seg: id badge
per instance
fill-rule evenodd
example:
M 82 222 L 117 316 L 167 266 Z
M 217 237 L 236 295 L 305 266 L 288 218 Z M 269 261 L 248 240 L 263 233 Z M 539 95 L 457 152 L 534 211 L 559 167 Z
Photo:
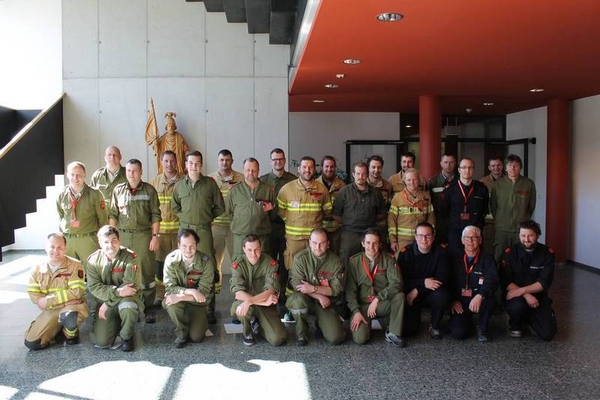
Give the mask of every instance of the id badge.
M 323 278 L 319 279 L 319 284 L 320 286 L 329 287 L 329 281 L 327 279 Z
M 78 220 L 71 220 L 70 223 L 70 227 L 73 228 L 79 228 L 80 226 L 80 221 Z
M 480 285 L 483 285 L 484 281 L 484 278 L 482 277 L 480 277 L 478 281 L 479 286 Z
M 461 296 L 466 297 L 471 297 L 472 295 L 472 289 L 470 288 L 465 288 L 461 289 Z
M 460 219 L 464 221 L 470 219 L 470 214 L 468 213 L 461 213 L 460 215 Z

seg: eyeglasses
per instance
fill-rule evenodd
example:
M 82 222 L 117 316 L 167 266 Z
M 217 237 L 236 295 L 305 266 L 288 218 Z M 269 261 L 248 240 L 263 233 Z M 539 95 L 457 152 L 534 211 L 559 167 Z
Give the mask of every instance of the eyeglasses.
M 463 236 L 463 240 L 470 241 L 472 241 L 477 240 L 481 238 L 480 236 Z
M 417 234 L 415 235 L 417 239 L 422 240 L 426 239 L 427 240 L 431 240 L 433 236 L 432 234 Z

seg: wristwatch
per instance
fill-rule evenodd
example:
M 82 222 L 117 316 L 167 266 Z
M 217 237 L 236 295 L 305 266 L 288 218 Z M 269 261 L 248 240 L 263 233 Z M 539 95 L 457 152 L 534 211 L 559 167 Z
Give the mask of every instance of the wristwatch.
M 152 236 L 155 237 L 159 237 L 162 236 L 158 233 L 153 233 Z

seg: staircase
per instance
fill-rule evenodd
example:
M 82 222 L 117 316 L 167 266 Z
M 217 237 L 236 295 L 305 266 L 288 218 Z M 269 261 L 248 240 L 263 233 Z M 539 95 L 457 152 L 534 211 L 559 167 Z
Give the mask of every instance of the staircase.
M 55 175 L 55 182 L 54 186 L 46 186 L 46 198 L 36 200 L 36 212 L 26 214 L 26 226 L 15 230 L 15 240 L 14 244 L 4 247 L 2 251 L 15 250 L 33 250 L 44 249 L 47 235 L 53 232 L 58 232 L 59 220 L 56 205 L 56 198 L 65 185 L 64 175 Z

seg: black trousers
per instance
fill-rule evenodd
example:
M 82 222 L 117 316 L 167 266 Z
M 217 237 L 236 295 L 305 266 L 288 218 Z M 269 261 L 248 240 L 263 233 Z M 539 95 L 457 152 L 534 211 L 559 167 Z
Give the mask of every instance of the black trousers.
M 557 324 L 554 310 L 551 305 L 553 301 L 545 295 L 537 296 L 539 304 L 538 308 L 531 308 L 523 297 L 518 297 L 505 301 L 505 307 L 509 317 L 509 330 L 523 330 L 525 324 L 529 324 L 533 330 L 543 341 L 551 341 L 557 332 Z
M 431 306 L 431 324 L 434 329 L 439 329 L 441 320 L 447 307 L 448 301 L 448 294 L 444 287 L 442 287 L 434 291 L 429 290 L 424 294 L 419 294 L 410 307 L 407 302 L 405 306 L 404 325 L 404 332 L 405 336 L 413 336 L 420 333 L 421 313 L 422 307 Z
M 469 304 L 473 298 L 467 297 L 461 297 L 461 302 L 463 309 L 463 314 L 452 314 L 448 324 L 451 336 L 457 339 L 463 339 L 467 337 L 472 326 L 472 322 L 474 313 L 469 310 Z M 478 315 L 480 316 L 476 325 L 481 333 L 486 333 L 488 330 L 489 320 L 493 312 L 495 305 L 495 297 L 483 299 Z

